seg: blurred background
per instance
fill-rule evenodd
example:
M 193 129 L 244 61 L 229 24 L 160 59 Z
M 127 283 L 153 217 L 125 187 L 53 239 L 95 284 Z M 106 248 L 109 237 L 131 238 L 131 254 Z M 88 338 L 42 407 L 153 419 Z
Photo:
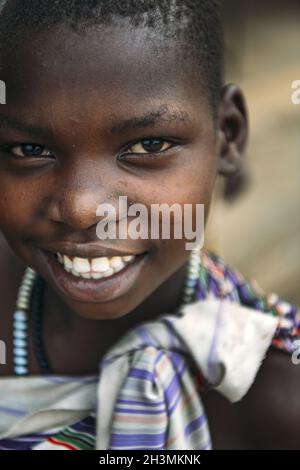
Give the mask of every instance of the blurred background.
M 206 234 L 205 246 L 219 252 L 227 263 L 237 267 L 247 278 L 254 278 L 268 292 L 276 292 L 287 300 L 300 305 L 300 145 L 300 105 L 293 105 L 291 101 L 291 85 L 293 80 L 300 80 L 300 2 L 289 0 L 281 1 L 271 0 L 244 2 L 233 0 L 224 0 L 227 81 L 238 83 L 243 89 L 247 98 L 250 123 L 250 138 L 246 158 L 248 183 L 243 185 L 240 191 L 230 198 L 224 180 L 220 178 Z

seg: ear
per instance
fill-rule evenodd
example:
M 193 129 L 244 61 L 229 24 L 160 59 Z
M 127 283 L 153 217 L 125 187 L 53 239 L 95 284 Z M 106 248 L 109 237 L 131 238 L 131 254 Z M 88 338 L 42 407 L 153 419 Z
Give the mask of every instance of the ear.
M 248 138 L 248 114 L 245 100 L 242 90 L 236 85 L 230 84 L 223 87 L 218 117 L 219 125 L 220 152 L 219 159 L 219 164 L 218 173 L 224 176 L 231 176 L 240 172 L 243 164 L 243 158 Z

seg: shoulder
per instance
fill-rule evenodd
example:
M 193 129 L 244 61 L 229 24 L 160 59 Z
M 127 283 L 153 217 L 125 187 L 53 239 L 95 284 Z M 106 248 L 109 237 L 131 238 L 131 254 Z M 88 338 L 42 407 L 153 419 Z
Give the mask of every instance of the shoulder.
M 273 340 L 273 345 L 277 348 L 292 354 L 295 348 L 294 343 L 296 339 L 300 339 L 300 311 L 299 307 L 288 302 L 281 298 L 276 293 L 265 293 L 255 279 L 250 279 L 241 274 L 237 269 L 227 265 L 219 256 L 214 253 L 207 251 L 203 251 L 201 259 L 202 271 L 200 278 L 199 293 L 202 298 L 210 296 L 227 299 L 231 301 L 276 317 L 280 320 L 279 325 Z
M 293 363 L 291 356 L 281 351 L 271 348 L 257 376 L 254 384 L 241 404 L 245 423 L 249 428 L 253 445 L 257 448 L 280 449 L 300 449 L 300 402 L 299 398 L 300 382 L 300 365 Z
M 274 293 L 266 294 L 255 280 L 246 278 L 236 269 L 226 265 L 221 258 L 211 252 L 204 252 L 202 256 L 202 276 L 200 280 L 200 292 L 203 298 L 209 296 L 224 298 L 255 310 L 278 317 L 279 325 L 265 359 L 260 368 L 253 385 L 244 398 L 239 403 L 231 404 L 215 392 L 209 392 L 205 400 L 217 448 L 290 449 L 300 449 L 300 402 L 299 398 L 300 380 L 300 312 L 298 307 L 287 302 Z
M 300 376 L 300 364 L 297 366 L 293 364 L 289 355 L 274 348 L 270 348 L 251 388 L 242 400 L 233 404 L 215 391 L 208 392 L 203 398 L 211 431 L 214 449 L 224 449 L 243 450 L 247 449 L 264 450 L 282 450 L 293 449 L 300 450 L 300 402 L 299 398 Z

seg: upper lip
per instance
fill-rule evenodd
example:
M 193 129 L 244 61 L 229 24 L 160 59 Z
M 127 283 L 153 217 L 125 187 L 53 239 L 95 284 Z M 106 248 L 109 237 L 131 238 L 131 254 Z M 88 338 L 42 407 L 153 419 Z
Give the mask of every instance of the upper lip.
M 50 252 L 54 254 L 60 253 L 61 254 L 66 255 L 72 258 L 75 257 L 87 258 L 110 257 L 118 256 L 135 255 L 140 255 L 146 252 L 144 249 L 138 252 L 131 249 L 114 249 L 102 246 L 96 243 L 84 244 L 76 244 L 69 242 L 64 242 L 62 243 L 56 243 L 54 247 L 54 245 L 50 245 L 41 247 L 42 250 Z

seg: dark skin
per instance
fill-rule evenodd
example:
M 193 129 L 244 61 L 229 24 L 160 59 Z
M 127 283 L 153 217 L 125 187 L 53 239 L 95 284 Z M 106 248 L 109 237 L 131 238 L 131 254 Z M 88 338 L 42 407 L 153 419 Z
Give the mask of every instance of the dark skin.
M 0 277 L 2 309 L 0 319 L 1 339 L 7 343 L 7 364 L 0 369 L 0 376 L 12 376 L 12 315 L 14 311 L 16 295 L 25 266 L 29 265 L 38 271 L 47 281 L 43 330 L 45 344 L 54 373 L 78 375 L 98 372 L 98 364 L 106 350 L 131 327 L 167 312 L 174 312 L 179 305 L 188 255 L 184 240 L 153 240 L 123 241 L 122 248 L 150 251 L 149 259 L 134 287 L 124 295 L 105 302 L 80 302 L 64 296 L 52 282 L 38 256 L 37 250 L 62 241 L 88 243 L 96 240 L 96 208 L 100 203 L 126 194 L 130 202 L 140 202 L 148 207 L 153 203 L 204 203 L 206 221 L 217 175 L 231 176 L 239 173 L 247 138 L 247 113 L 243 94 L 236 85 L 224 87 L 216 123 L 202 79 L 190 81 L 185 67 L 180 66 L 176 48 L 169 48 L 167 55 L 154 56 L 155 40 L 149 41 L 145 30 L 136 30 L 135 35 L 124 25 L 122 29 L 104 28 L 79 35 L 62 26 L 56 28 L 50 36 L 34 33 L 10 55 L 8 50 L 0 52 L 2 76 L 8 86 L 8 105 L 0 107 L 0 119 L 5 116 L 31 126 L 43 128 L 43 135 L 36 129 L 19 130 L 11 124 L 0 127 L 0 187 L 0 227 L 4 236 L 0 244 L 1 256 Z M 300 409 L 296 393 L 300 385 L 299 373 L 286 354 L 271 349 L 249 393 L 240 403 L 232 405 L 215 392 L 210 392 L 204 398 L 212 433 L 214 448 L 298 448 Z M 128 144 L 153 136 L 173 144 L 154 158 L 133 150 Z M 34 143 L 52 151 L 37 158 L 25 159 L 3 150 L 3 145 L 8 143 L 17 146 L 23 143 Z M 131 126 L 124 129 L 124 121 L 163 109 L 172 112 L 172 119 L 162 118 L 145 126 Z M 31 332 L 29 328 L 30 375 L 38 374 L 39 370 L 32 351 Z M 131 157 L 121 162 L 117 157 L 126 144 L 131 150 Z M 112 134 L 110 130 L 121 125 L 123 130 Z

